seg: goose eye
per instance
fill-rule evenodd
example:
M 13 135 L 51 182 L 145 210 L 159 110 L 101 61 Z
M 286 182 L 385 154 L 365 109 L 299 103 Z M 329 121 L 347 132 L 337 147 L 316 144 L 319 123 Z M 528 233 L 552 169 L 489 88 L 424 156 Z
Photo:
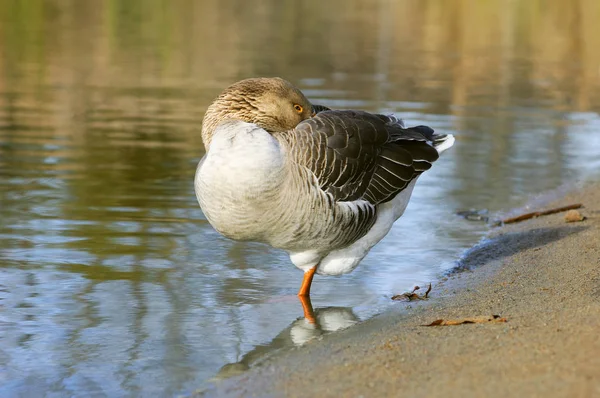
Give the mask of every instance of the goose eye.
M 303 107 L 300 105 L 296 104 L 295 103 L 294 108 L 298 113 L 302 113 L 303 111 Z

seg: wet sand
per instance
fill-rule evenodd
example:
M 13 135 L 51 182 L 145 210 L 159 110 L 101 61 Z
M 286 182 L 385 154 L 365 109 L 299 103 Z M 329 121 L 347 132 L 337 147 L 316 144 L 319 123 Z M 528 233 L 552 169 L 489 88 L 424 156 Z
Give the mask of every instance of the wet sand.
M 432 298 L 425 302 L 398 303 L 399 310 L 388 313 L 349 329 L 313 341 L 301 348 L 285 352 L 237 377 L 224 381 L 205 393 L 209 396 L 364 397 L 396 396 L 451 397 L 505 397 L 509 396 L 544 397 L 600 397 L 600 184 L 577 191 L 551 204 L 557 206 L 581 202 L 585 207 L 579 211 L 588 218 L 583 222 L 566 223 L 561 213 L 498 228 L 491 233 L 490 240 L 468 252 L 461 264 L 461 270 L 434 286 Z M 421 326 L 438 319 L 454 319 L 494 314 L 507 318 L 507 323 L 430 327 Z

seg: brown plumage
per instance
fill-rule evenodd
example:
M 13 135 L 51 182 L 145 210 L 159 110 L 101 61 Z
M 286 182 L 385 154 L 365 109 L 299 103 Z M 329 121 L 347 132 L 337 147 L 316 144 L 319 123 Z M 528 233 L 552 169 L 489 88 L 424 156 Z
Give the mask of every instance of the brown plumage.
M 256 124 L 269 132 L 280 132 L 293 129 L 303 120 L 309 119 L 313 114 L 312 106 L 302 92 L 285 80 L 278 78 L 253 78 L 237 82 L 225 89 L 213 102 L 206 111 L 202 125 L 202 136 L 205 149 L 208 151 L 214 130 L 218 124 L 228 119 L 235 119 Z M 294 108 L 295 104 L 303 107 L 300 112 Z

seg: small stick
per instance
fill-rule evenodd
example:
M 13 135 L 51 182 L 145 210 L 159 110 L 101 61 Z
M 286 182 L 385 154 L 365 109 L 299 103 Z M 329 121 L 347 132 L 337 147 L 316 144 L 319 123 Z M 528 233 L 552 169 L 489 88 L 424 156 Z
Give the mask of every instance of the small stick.
M 584 206 L 580 203 L 576 204 L 565 206 L 551 209 L 543 211 L 534 212 L 523 214 L 518 216 L 495 222 L 493 226 L 499 226 L 499 225 L 515 223 L 538 217 L 557 213 L 574 209 L 578 209 Z
M 432 289 L 432 285 L 430 282 L 428 288 L 425 293 L 424 298 L 428 298 L 428 296 Z

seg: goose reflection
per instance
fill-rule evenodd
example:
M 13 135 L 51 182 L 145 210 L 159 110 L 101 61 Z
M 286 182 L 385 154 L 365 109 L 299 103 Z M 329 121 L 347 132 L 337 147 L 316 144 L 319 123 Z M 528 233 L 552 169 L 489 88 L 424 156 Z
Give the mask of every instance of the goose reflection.
M 224 365 L 212 380 L 217 381 L 237 375 L 244 372 L 254 365 L 266 359 L 277 351 L 294 347 L 299 347 L 316 338 L 332 332 L 343 330 L 361 321 L 350 307 L 328 307 L 313 309 L 312 304 L 309 297 L 302 297 L 300 301 L 305 315 L 295 320 L 286 328 L 279 333 L 270 343 L 258 346 L 244 355 L 240 361 Z

